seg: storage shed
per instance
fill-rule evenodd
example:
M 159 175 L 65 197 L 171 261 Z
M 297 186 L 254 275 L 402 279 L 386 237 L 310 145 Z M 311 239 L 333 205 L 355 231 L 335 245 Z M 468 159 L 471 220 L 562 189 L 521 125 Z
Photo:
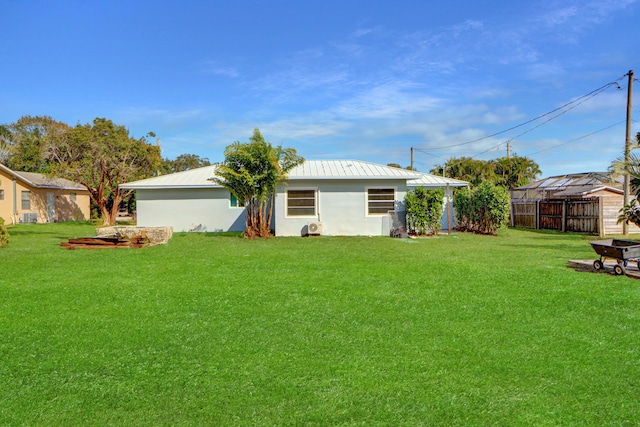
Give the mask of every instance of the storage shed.
M 623 177 L 613 178 L 609 172 L 586 172 L 548 177 L 515 189 L 511 190 L 512 211 L 511 220 L 512 226 L 542 229 L 552 229 L 588 233 L 600 235 L 622 234 L 624 225 L 616 223 L 623 205 Z M 640 233 L 640 228 L 630 223 L 629 233 Z

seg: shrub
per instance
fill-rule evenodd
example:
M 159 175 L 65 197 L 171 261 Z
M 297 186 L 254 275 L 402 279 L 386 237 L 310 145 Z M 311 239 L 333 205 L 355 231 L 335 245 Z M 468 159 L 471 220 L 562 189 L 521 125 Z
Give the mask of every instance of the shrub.
M 7 228 L 4 223 L 4 219 L 0 216 L 0 247 L 6 246 L 9 242 L 9 234 Z
M 454 202 L 456 209 L 457 229 L 463 231 L 469 231 L 482 234 L 490 234 L 495 235 L 498 229 L 506 225 L 509 219 L 510 203 L 510 196 L 505 188 L 496 186 L 489 182 L 484 182 L 472 190 L 468 191 L 458 191 L 454 198 Z
M 424 187 L 417 187 L 413 190 L 408 190 L 404 199 L 405 208 L 407 215 L 407 231 L 412 234 L 423 235 L 431 235 L 436 234 L 440 231 L 441 227 L 440 221 L 443 213 L 443 206 L 444 192 L 442 188 L 434 189 L 427 189 Z
M 640 227 L 640 207 L 637 203 L 637 199 L 633 199 L 629 204 L 625 206 L 620 210 L 620 214 L 617 221 L 618 224 L 624 222 L 627 224 L 632 223 Z

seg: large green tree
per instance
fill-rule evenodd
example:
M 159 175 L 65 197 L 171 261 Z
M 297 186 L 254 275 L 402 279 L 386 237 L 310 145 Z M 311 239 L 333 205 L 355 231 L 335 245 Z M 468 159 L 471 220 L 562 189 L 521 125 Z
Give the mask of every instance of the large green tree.
M 245 207 L 247 215 L 244 235 L 249 238 L 261 237 L 268 238 L 271 234 L 271 221 L 273 214 L 273 202 L 277 185 L 286 179 L 289 170 L 305 161 L 302 157 L 298 155 L 295 149 L 289 148 L 275 147 L 265 139 L 256 127 L 248 143 L 235 142 L 225 148 L 225 160 L 217 165 L 216 176 L 211 179 L 228 189 Z
M 71 128 L 67 124 L 55 120 L 48 116 L 23 116 L 15 122 L 4 126 L 0 131 L 0 138 L 4 156 L 3 162 L 11 169 L 19 171 L 45 173 L 50 172 L 50 165 L 44 154 L 45 147 L 56 144 L 64 138 Z
M 120 190 L 119 184 L 151 176 L 159 168 L 161 161 L 160 148 L 156 145 L 147 142 L 147 137 L 133 138 L 125 127 L 103 118 L 96 118 L 92 124 L 79 124 L 67 132 L 64 138 L 51 142 L 45 146 L 45 158 L 51 161 L 51 172 L 79 183 L 86 187 L 100 212 L 104 225 L 111 225 L 115 223 L 120 202 L 131 192 Z M 150 133 L 146 136 L 156 136 Z
M 467 157 L 451 158 L 443 165 L 438 165 L 430 171 L 430 173 L 449 177 L 466 181 L 473 185 L 477 185 L 484 181 L 493 181 L 495 178 L 494 170 L 488 162 Z
M 198 168 L 211 165 L 211 164 L 208 158 L 202 158 L 195 154 L 182 154 L 173 159 L 163 159 L 161 167 L 161 172 L 164 174 L 174 173 Z
M 503 157 L 490 162 L 493 168 L 495 176 L 495 183 L 500 186 L 510 189 L 516 188 L 527 184 L 532 181 L 534 181 L 541 172 L 538 164 L 532 160 L 526 157 L 522 157 L 515 155 L 511 157 Z
M 487 161 L 474 159 L 469 157 L 451 158 L 443 165 L 438 165 L 431 170 L 430 173 L 449 177 L 462 180 L 469 182 L 472 186 L 476 186 L 484 182 L 488 181 L 505 188 L 513 188 L 524 185 L 534 180 L 541 172 L 537 163 L 526 157 L 522 157 L 515 155 L 512 157 L 503 157 L 498 159 Z

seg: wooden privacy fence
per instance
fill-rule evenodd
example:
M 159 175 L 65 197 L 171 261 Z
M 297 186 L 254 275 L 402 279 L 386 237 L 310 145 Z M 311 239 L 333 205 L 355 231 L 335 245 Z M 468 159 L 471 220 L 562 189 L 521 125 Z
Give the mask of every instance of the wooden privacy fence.
M 576 232 L 600 235 L 603 229 L 602 223 L 603 219 L 602 208 L 599 197 L 592 198 L 568 199 L 555 199 L 512 201 L 511 222 L 512 226 L 537 229 L 545 229 Z

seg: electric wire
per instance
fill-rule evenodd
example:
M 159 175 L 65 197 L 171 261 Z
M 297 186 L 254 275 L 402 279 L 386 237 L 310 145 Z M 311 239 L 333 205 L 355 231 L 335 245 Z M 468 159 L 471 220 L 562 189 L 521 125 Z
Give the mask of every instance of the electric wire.
M 469 144 L 480 141 L 500 135 L 521 127 L 557 112 L 566 108 L 567 110 L 560 113 L 539 125 L 529 130 L 529 132 L 556 118 L 601 93 L 610 87 L 615 85 L 619 89 L 621 88 L 617 82 L 624 78 L 624 75 L 617 80 L 606 84 L 590 92 L 564 104 L 550 111 L 540 115 L 527 121 L 499 132 L 469 141 L 446 146 L 427 148 L 430 151 L 456 147 Z M 415 150 L 425 152 L 426 148 L 413 147 Z

